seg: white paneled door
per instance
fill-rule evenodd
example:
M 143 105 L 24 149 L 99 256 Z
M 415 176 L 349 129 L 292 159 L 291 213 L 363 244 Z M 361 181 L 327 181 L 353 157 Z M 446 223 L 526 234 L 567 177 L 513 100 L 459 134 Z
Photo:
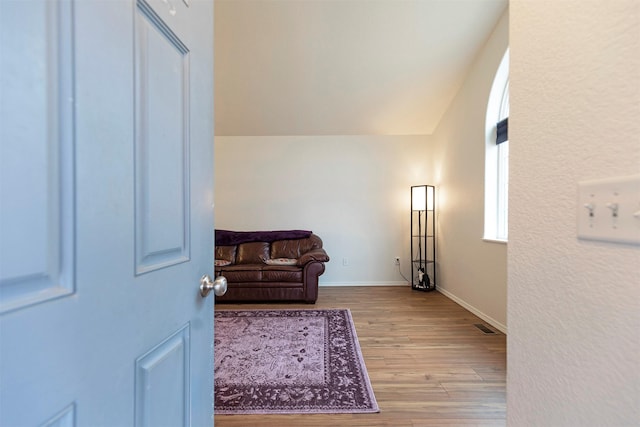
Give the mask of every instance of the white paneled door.
M 213 2 L 205 0 L 0 0 L 0 426 L 211 426 L 213 414 L 213 294 L 204 299 L 199 293 L 200 277 L 213 271 Z

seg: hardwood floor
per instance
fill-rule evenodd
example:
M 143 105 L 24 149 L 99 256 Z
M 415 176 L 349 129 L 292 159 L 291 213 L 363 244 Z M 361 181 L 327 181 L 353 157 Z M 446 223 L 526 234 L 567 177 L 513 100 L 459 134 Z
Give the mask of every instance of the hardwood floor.
M 506 336 L 477 317 L 438 292 L 424 293 L 401 287 L 321 287 L 316 305 L 296 304 L 218 304 L 215 309 L 318 308 L 347 308 L 351 310 L 365 362 L 380 409 L 378 414 L 302 415 L 215 415 L 215 427 L 350 426 L 374 427 L 379 426 L 408 427 L 433 426 L 504 426 L 506 414 Z M 487 335 L 473 325 L 483 323 L 496 333 Z

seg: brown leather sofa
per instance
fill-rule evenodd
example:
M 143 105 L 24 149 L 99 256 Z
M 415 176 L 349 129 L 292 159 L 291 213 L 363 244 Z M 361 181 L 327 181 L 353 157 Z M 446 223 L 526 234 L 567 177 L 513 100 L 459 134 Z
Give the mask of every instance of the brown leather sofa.
M 226 277 L 228 286 L 226 294 L 215 298 L 217 302 L 257 302 L 290 301 L 303 302 L 311 304 L 315 303 L 318 295 L 318 280 L 325 270 L 325 263 L 330 259 L 322 246 L 322 239 L 309 231 L 295 234 L 290 231 L 274 232 L 233 232 L 222 230 L 216 230 L 215 267 L 215 276 L 222 275 Z M 221 232 L 224 232 L 227 239 L 219 239 Z

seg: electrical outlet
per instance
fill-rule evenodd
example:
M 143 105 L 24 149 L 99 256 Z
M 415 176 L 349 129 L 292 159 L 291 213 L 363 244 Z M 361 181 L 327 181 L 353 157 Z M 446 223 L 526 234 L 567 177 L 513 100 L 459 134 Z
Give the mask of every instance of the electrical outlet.
M 395 257 L 394 261 L 395 265 L 400 265 L 400 257 Z

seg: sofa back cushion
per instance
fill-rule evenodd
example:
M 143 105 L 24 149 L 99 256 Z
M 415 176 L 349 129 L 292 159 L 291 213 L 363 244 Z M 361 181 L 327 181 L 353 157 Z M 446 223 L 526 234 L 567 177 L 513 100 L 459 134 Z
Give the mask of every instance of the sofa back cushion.
M 271 249 L 270 258 L 274 259 L 279 258 L 284 258 L 295 259 L 300 258 L 301 255 L 313 249 L 322 248 L 322 240 L 316 235 L 312 234 L 309 238 L 290 240 L 282 240 L 276 241 L 271 244 Z
M 215 260 L 222 260 L 230 262 L 231 264 L 235 263 L 237 246 L 215 246 Z
M 267 259 L 269 259 L 269 243 L 263 242 L 253 242 L 249 243 L 242 243 L 237 246 L 236 264 L 262 264 Z

